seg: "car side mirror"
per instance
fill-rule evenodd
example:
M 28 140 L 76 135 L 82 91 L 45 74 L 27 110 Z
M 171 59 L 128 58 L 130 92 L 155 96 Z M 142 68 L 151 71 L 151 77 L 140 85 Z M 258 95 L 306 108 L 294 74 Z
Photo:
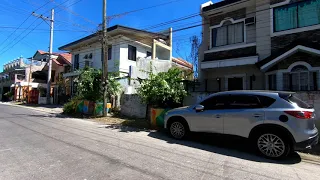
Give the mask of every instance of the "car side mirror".
M 204 106 L 202 105 L 197 105 L 195 108 L 196 112 L 200 112 L 204 110 Z

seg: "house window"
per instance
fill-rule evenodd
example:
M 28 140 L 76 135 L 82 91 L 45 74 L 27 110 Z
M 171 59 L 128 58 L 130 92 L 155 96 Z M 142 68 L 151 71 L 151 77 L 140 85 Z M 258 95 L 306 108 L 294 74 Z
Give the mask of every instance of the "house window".
M 79 54 L 76 54 L 74 57 L 74 69 L 77 70 L 79 69 Z
M 131 60 L 136 61 L 136 56 L 137 52 L 135 51 L 137 51 L 136 47 L 129 45 L 128 46 L 128 59 Z
M 277 80 L 276 82 L 277 78 L 276 74 L 270 74 L 272 75 L 268 75 L 268 84 L 269 90 L 277 90 Z
M 112 58 L 112 46 L 108 46 L 108 60 L 111 60 Z
M 290 73 L 284 73 L 283 76 L 283 88 L 284 90 L 297 91 L 307 91 L 312 90 L 310 91 L 317 90 L 318 88 L 317 79 L 318 73 L 309 71 L 308 68 L 302 65 L 298 65 L 293 68 L 292 69 Z
M 274 31 L 277 32 L 287 30 L 304 27 L 320 24 L 320 10 L 319 12 L 320 4 L 320 0 L 308 0 L 301 2 L 292 4 L 279 7 L 274 9 Z
M 90 67 L 90 61 L 85 61 L 85 67 Z
M 212 32 L 212 47 L 216 47 L 221 46 L 235 44 L 244 42 L 244 22 L 233 24 L 232 25 L 230 21 L 226 21 L 223 26 L 218 28 L 212 29 L 211 34 Z

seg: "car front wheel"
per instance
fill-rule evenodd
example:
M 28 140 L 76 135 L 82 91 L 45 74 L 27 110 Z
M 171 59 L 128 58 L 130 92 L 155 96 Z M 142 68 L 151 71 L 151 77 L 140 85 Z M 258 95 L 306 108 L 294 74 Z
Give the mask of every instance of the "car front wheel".
M 177 121 L 175 121 L 170 124 L 170 135 L 176 139 L 181 139 L 185 137 L 187 132 L 187 128 L 185 124 L 183 122 Z
M 271 133 L 265 132 L 267 133 L 262 133 L 258 135 L 255 142 L 257 147 L 258 152 L 264 156 L 268 158 L 274 159 L 278 159 L 286 157 L 289 153 L 291 148 L 289 142 L 285 136 L 279 133 Z

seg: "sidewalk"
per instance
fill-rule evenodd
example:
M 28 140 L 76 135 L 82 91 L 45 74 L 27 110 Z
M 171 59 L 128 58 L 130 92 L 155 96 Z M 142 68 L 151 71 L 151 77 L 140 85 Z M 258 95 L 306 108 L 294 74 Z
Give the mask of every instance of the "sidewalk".
M 1 104 L 5 104 L 15 106 L 19 106 L 19 107 L 23 106 L 23 107 L 36 110 L 52 114 L 61 114 L 63 111 L 63 106 L 61 105 L 46 105 L 30 104 L 25 104 L 14 102 L 0 102 Z

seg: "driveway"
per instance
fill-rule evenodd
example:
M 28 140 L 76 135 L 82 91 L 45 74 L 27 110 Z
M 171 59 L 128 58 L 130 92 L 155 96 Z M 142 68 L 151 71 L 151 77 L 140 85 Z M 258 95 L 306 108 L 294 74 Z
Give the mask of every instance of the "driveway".
M 195 141 L 176 141 L 169 138 L 163 133 L 155 132 L 138 131 L 130 128 L 112 128 L 89 121 L 54 116 L 24 108 L 4 105 L 0 105 L 0 179 L 121 179 L 222 179 L 309 179 L 320 179 L 320 165 L 302 161 L 297 154 L 287 161 L 277 162 L 258 157 L 250 153 L 208 144 Z M 215 141 L 223 142 L 220 137 L 204 136 Z

